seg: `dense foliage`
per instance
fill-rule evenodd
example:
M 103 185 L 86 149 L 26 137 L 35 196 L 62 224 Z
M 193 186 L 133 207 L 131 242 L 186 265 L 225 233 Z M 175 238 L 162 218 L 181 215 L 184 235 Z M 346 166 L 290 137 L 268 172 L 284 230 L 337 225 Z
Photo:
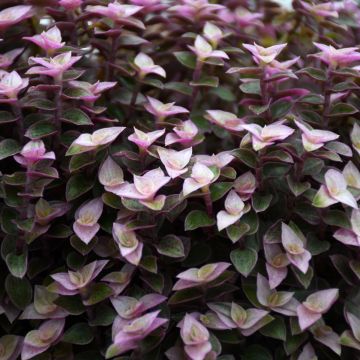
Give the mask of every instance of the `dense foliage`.
M 252 0 L 131 0 L 127 2 L 103 0 L 1 0 L 0 5 L 0 203 L 0 360 L 79 360 L 118 359 L 263 360 L 357 359 L 360 353 L 360 212 L 357 201 L 360 197 L 360 96 L 359 5 L 356 0 L 324 2 Z

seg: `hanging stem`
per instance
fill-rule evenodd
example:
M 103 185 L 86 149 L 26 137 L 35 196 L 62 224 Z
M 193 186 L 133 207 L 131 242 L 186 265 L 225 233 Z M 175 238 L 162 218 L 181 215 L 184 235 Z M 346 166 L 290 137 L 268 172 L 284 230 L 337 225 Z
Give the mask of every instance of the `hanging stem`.
M 266 76 L 265 77 L 266 72 L 266 68 L 264 68 L 263 71 L 263 73 L 260 79 L 260 87 L 263 105 L 265 106 L 269 104 L 269 87 L 266 81 L 265 82 Z M 267 123 L 271 122 L 271 114 L 269 108 L 265 111 L 265 114 L 267 122 Z
M 71 42 L 74 46 L 78 46 L 78 40 L 77 25 L 77 21 L 74 9 L 73 11 L 68 11 L 68 18 L 70 22 L 74 24 L 74 28 L 72 32 L 71 33 Z
M 56 128 L 55 143 L 55 148 L 57 148 L 60 146 L 61 138 L 61 134 L 62 128 L 61 124 L 62 110 L 62 96 L 63 86 L 62 79 L 56 79 L 55 82 L 59 87 L 59 90 L 56 92 L 55 99 L 56 108 L 54 116 L 54 123 Z
M 16 117 L 16 122 L 18 137 L 19 140 L 23 145 L 24 141 L 24 120 L 21 108 L 21 106 L 18 100 L 11 105 L 12 109 L 13 112 Z
M 108 60 L 106 66 L 106 73 L 105 78 L 106 76 L 106 81 L 110 81 L 113 77 L 114 73 L 114 67 L 110 65 L 113 64 L 115 64 L 119 41 L 120 33 L 111 38 L 112 39 L 111 48 Z
M 327 128 L 329 123 L 329 113 L 331 94 L 332 80 L 333 75 L 331 70 L 329 67 L 326 72 L 326 81 L 324 85 L 324 101 L 323 112 L 324 128 Z
M 262 168 L 263 164 L 261 150 L 258 154 L 258 160 L 255 172 L 256 182 L 256 184 L 257 188 L 261 191 L 263 187 L 262 178 L 263 177 Z
M 201 77 L 203 62 L 197 60 L 195 69 L 194 69 L 192 81 L 195 82 L 197 82 Z M 194 105 L 199 92 L 199 88 L 198 86 L 194 86 L 193 89 L 189 104 L 189 108 L 192 109 L 193 105 Z
M 206 207 L 207 214 L 211 217 L 213 216 L 213 207 L 209 185 L 208 185 L 206 186 L 205 186 L 201 189 L 203 193 L 205 205 Z
M 31 217 L 30 210 L 30 200 L 28 196 L 28 195 L 30 188 L 30 184 L 31 180 L 29 172 L 31 168 L 31 165 L 27 165 L 26 170 L 26 176 L 24 189 L 23 202 L 22 207 L 20 213 L 20 219 L 23 220 L 29 219 Z M 26 242 L 25 241 L 25 234 L 23 233 L 22 235 L 17 237 L 16 242 L 16 249 L 18 254 L 22 254 Z
M 137 98 L 141 88 L 141 82 L 137 80 L 136 79 L 136 84 L 135 84 L 130 102 L 128 117 L 130 120 L 130 118 L 133 114 L 135 109 L 136 103 Z

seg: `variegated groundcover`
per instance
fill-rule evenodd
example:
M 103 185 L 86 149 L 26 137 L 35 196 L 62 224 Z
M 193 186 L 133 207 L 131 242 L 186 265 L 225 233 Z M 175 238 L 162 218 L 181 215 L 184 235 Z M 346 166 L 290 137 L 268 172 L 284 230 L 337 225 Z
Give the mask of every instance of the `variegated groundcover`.
M 0 360 L 97 360 L 101 359 L 188 360 L 269 360 L 360 359 L 360 169 L 360 48 L 360 3 L 356 0 L 332 1 L 206 0 L 0 0 L 0 8 L 0 340 Z

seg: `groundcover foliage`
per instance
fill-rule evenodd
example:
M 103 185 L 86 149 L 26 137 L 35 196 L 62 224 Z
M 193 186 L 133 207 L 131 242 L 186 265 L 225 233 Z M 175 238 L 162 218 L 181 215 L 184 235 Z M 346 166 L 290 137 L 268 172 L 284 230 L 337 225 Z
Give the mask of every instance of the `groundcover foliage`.
M 354 0 L 323 2 L 298 1 L 194 0 L 139 0 L 119 1 L 95 0 L 4 0 L 0 1 L 0 221 L 1 225 L 0 296 L 0 360 L 189 359 L 193 360 L 356 359 L 360 353 L 360 213 L 357 202 L 360 197 L 360 127 L 358 123 L 360 104 L 359 4 Z

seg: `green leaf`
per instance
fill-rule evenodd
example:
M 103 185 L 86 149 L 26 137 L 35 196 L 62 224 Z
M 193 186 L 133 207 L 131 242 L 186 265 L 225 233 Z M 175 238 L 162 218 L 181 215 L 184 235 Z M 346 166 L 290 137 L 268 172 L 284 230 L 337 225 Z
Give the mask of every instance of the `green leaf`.
M 185 231 L 189 231 L 194 230 L 201 227 L 207 227 L 211 226 L 215 224 L 215 220 L 209 217 L 207 213 L 203 211 L 197 210 L 193 210 L 186 216 L 185 223 Z
M 72 108 L 64 111 L 62 117 L 62 121 L 68 122 L 77 125 L 81 126 L 82 125 L 91 125 L 93 124 L 91 120 L 88 115 L 81 110 L 77 108 Z
M 25 134 L 25 136 L 31 139 L 31 140 L 35 140 L 39 139 L 53 135 L 57 131 L 55 126 L 53 122 L 47 120 L 43 120 L 35 123 L 28 128 Z
M 17 121 L 13 114 L 7 111 L 0 111 L 0 125 L 9 123 Z
M 121 209 L 122 207 L 122 205 L 121 198 L 114 194 L 106 192 L 102 196 L 103 203 L 113 208 L 117 209 Z
M 94 337 L 91 327 L 86 323 L 77 323 L 68 329 L 64 334 L 62 338 L 62 341 L 68 343 L 78 345 L 86 345 L 92 342 L 92 341 Z
M 280 178 L 287 174 L 289 170 L 292 167 L 288 164 L 280 163 L 266 163 L 263 167 L 263 174 L 264 178 L 268 178 L 272 177 L 276 178 Z
M 350 157 L 352 156 L 352 152 L 350 147 L 347 145 L 343 143 L 336 141 L 332 141 L 325 144 L 324 148 L 331 151 L 331 152 L 335 152 L 340 155 Z
M 71 177 L 68 181 L 66 185 L 66 199 L 67 201 L 71 201 L 79 197 L 90 190 L 91 190 L 94 184 L 92 179 L 93 178 L 84 176 L 84 174 L 76 174 Z
M 257 212 L 262 212 L 266 210 L 270 205 L 273 196 L 272 194 L 260 195 L 259 193 L 255 193 L 252 198 L 252 203 L 253 209 Z
M 148 272 L 145 272 L 141 277 L 142 280 L 152 289 L 156 292 L 161 294 L 163 292 L 164 286 L 164 276 L 161 274 L 156 274 Z
M 20 356 L 19 352 L 19 348 L 20 350 L 22 346 L 22 338 L 18 336 L 14 335 L 6 334 L 6 329 L 4 333 L 2 334 L 4 334 L 0 339 L 1 358 L 3 360 L 15 360 Z
M 265 348 L 259 345 L 251 345 L 247 347 L 246 346 L 243 356 L 241 356 L 241 360 L 273 360 L 273 358 L 270 352 Z
M 164 87 L 164 85 L 162 81 L 158 79 L 154 78 L 146 78 L 141 81 L 141 83 L 148 85 L 150 85 L 154 87 L 159 89 L 163 89 Z
M 349 261 L 347 257 L 343 255 L 337 254 L 333 255 L 330 255 L 330 258 L 334 266 L 339 273 L 342 279 L 343 280 L 351 286 L 355 285 L 358 281 L 357 277 L 352 270 L 349 264 Z
M 90 294 L 85 300 L 83 300 L 84 305 L 88 306 L 90 305 L 94 305 L 108 298 L 112 295 L 113 295 L 113 290 L 107 285 L 103 283 L 96 283 L 91 286 L 89 290 Z
M 233 155 L 245 164 L 251 168 L 256 168 L 257 164 L 257 155 L 254 151 L 247 149 L 237 149 L 232 151 L 232 155 Z
M 293 336 L 289 336 L 284 344 L 285 352 L 286 350 L 287 355 L 290 355 L 294 353 L 308 338 L 308 333 L 304 332 L 304 333 L 297 335 Z
M 250 230 L 250 225 L 242 222 L 239 223 L 241 224 L 236 225 L 232 225 L 227 228 L 226 229 L 227 234 L 230 239 L 234 244 L 236 242 Z
M 225 344 L 237 344 L 241 343 L 241 336 L 239 332 L 237 330 L 233 329 L 234 330 L 221 330 L 223 331 L 217 333 L 217 336 L 220 341 Z M 224 355 L 216 358 L 218 359 L 216 360 L 235 360 L 235 357 L 228 355 Z
M 325 71 L 317 68 L 307 67 L 308 68 L 304 68 L 296 72 L 298 73 L 295 74 L 305 74 L 312 78 L 316 80 L 322 81 L 326 81 L 326 75 Z
M 350 347 L 356 349 L 360 351 L 360 343 L 354 337 L 351 331 L 350 330 L 346 330 L 341 334 L 340 339 L 340 344 L 344 346 Z
M 56 238 L 67 238 L 71 236 L 72 234 L 73 233 L 71 228 L 64 224 L 54 224 L 47 233 L 48 236 Z
M 268 152 L 264 158 L 264 161 L 277 162 L 277 161 L 281 162 L 288 163 L 292 164 L 294 162 L 292 157 L 288 152 L 281 150 L 276 150 Z
M 81 240 L 75 235 L 73 235 L 72 237 L 71 235 L 70 242 L 71 246 L 81 254 L 84 256 L 86 255 L 93 249 L 97 242 L 97 238 L 95 237 L 87 244 L 85 243 Z
M 74 360 L 90 360 L 88 359 L 95 360 L 104 360 L 104 356 L 102 355 L 97 351 L 84 351 L 86 352 L 77 353 L 74 358 Z M 128 360 L 128 358 L 124 357 L 126 358 L 119 358 L 113 360 Z M 37 359 L 32 359 L 35 360 Z
M 210 186 L 211 200 L 214 202 L 222 198 L 231 188 L 233 184 L 229 182 L 217 182 L 219 183 L 215 183 Z
M 228 179 L 232 180 L 236 179 L 237 175 L 237 173 L 235 169 L 233 167 L 227 166 L 228 167 L 223 167 L 221 170 L 221 174 L 219 175 Z
M 311 188 L 311 184 L 308 182 L 300 183 L 302 182 L 296 182 L 291 175 L 289 175 L 285 178 L 287 178 L 287 181 L 289 188 L 293 194 L 297 197 L 304 193 L 304 192 L 310 188 Z
M 269 107 L 269 105 L 250 105 L 249 108 L 251 111 L 257 115 L 259 115 L 267 111 Z
M 85 70 L 71 69 L 66 71 L 65 71 L 63 75 L 63 81 L 69 81 L 78 79 L 80 76 L 84 74 Z M 64 49 L 66 47 L 65 45 Z
M 210 57 L 204 60 L 201 61 L 203 62 L 210 65 L 219 66 L 224 66 L 224 60 L 219 58 Z
M 56 109 L 56 105 L 53 101 L 43 98 L 45 99 L 37 98 L 33 98 L 23 104 L 24 107 L 34 107 L 41 110 L 53 111 Z
M 241 218 L 241 222 L 242 222 L 248 225 L 250 228 L 248 231 L 247 235 L 251 235 L 257 232 L 259 227 L 259 220 L 256 212 L 255 211 L 251 211 L 247 213 Z
M 289 112 L 292 107 L 292 103 L 289 101 L 279 101 L 271 105 L 270 109 L 272 117 L 275 119 L 277 119 L 283 117 Z
M 335 117 L 336 116 L 342 116 L 351 115 L 357 113 L 358 111 L 353 105 L 345 103 L 337 103 L 331 108 L 329 116 Z
M 175 294 L 171 296 L 168 302 L 169 305 L 172 305 L 185 303 L 202 297 L 203 293 L 201 289 L 197 288 L 191 288 L 189 289 L 180 290 L 176 292 L 175 293 Z
M 6 278 L 5 283 L 5 288 L 8 295 L 12 303 L 19 309 L 24 310 L 26 306 L 30 304 L 32 299 L 32 287 L 29 281 L 25 278 L 21 279 L 13 276 L 9 274 Z
M 137 212 L 144 211 L 148 211 L 148 209 L 137 200 L 135 199 L 131 199 L 121 198 L 122 205 L 127 209 L 131 211 Z
M 256 292 L 257 292 L 256 282 L 254 279 L 248 278 L 248 279 L 243 277 L 241 280 L 242 288 L 243 292 L 251 303 L 252 304 L 256 307 L 261 307 L 261 305 L 258 300 Z
M 329 250 L 330 246 L 330 244 L 328 241 L 324 240 L 320 240 L 317 238 L 316 238 L 314 234 L 309 234 L 307 237 L 307 248 L 313 256 L 315 256 L 325 252 Z
M 358 88 L 358 87 L 354 82 L 350 81 L 343 81 L 345 82 L 341 82 L 334 85 L 331 90 L 335 92 L 341 92 L 351 90 L 357 90 Z
M 97 147 L 80 146 L 82 145 L 75 144 L 71 144 L 66 153 L 65 156 L 72 156 L 87 152 L 94 150 Z
M 192 95 L 193 89 L 187 84 L 179 82 L 171 82 L 164 84 L 164 89 L 175 91 L 185 95 L 190 96 Z
M 345 212 L 338 210 L 328 210 L 322 217 L 323 221 L 328 225 L 330 225 L 339 227 L 351 230 L 352 228 L 351 224 Z
M 298 102 L 303 103 L 311 104 L 316 105 L 318 105 L 323 104 L 324 100 L 324 98 L 322 95 L 314 94 L 308 94 L 299 99 Z
M 157 262 L 157 258 L 154 256 L 143 256 L 139 265 L 139 266 L 147 271 L 151 272 L 156 274 L 158 271 Z
M 358 278 L 359 280 L 360 278 L 360 261 L 352 260 L 349 263 L 349 265 L 351 269 Z
M 230 88 L 223 86 L 219 86 L 219 87 L 211 89 L 210 92 L 211 94 L 215 94 L 217 96 L 222 100 L 228 102 L 233 102 L 237 99 L 236 98 L 233 92 Z
M 91 96 L 92 95 L 90 91 L 81 87 L 69 87 L 64 90 L 64 94 L 69 97 L 71 98 L 78 99 L 82 97 L 89 96 Z
M 303 286 L 306 290 L 310 285 L 314 274 L 312 267 L 309 267 L 307 272 L 305 274 L 303 273 L 298 269 L 292 266 L 293 267 L 291 267 L 293 271 L 295 276 L 297 279 Z
M 180 258 L 184 256 L 185 256 L 185 252 L 183 243 L 180 238 L 175 235 L 173 235 L 169 234 L 162 238 L 156 248 L 159 253 L 166 256 L 173 258 Z
M 11 139 L 5 139 L 0 142 L 0 160 L 1 160 L 14 155 L 20 152 L 21 148 L 20 144 L 18 144 L 15 140 Z
M 64 309 L 72 315 L 78 315 L 82 314 L 85 310 L 85 308 L 80 297 L 81 296 L 75 295 L 77 296 L 61 296 L 53 302 L 57 305 Z
M 25 253 L 18 255 L 14 253 L 8 253 L 6 257 L 6 263 L 10 272 L 13 276 L 18 278 L 22 278 L 25 276 L 27 269 L 27 253 Z
M 134 46 L 139 45 L 148 44 L 148 41 L 140 37 L 130 33 L 127 35 L 123 34 L 125 35 L 120 36 L 119 40 L 119 44 L 122 45 L 127 45 Z
M 325 165 L 324 161 L 320 159 L 312 158 L 308 158 L 304 163 L 303 172 L 302 170 L 303 175 L 315 175 L 321 172 L 322 169 Z
M 193 53 L 186 51 L 181 51 L 179 52 L 175 52 L 174 55 L 179 62 L 183 65 L 191 69 L 195 69 L 196 65 L 196 57 Z
M 72 156 L 69 163 L 69 168 L 70 172 L 74 172 L 79 170 L 92 164 L 95 163 L 96 159 L 91 155 L 93 154 L 85 152 L 87 153 L 84 153 Z
M 244 249 L 239 249 L 233 250 L 230 254 L 230 258 L 234 266 L 239 273 L 240 273 L 245 277 L 247 277 L 251 272 L 255 266 L 257 262 L 258 256 L 257 252 L 254 249 L 250 248 L 246 248 Z
M 10 175 L 4 175 L 3 178 L 4 183 L 9 185 L 18 186 L 24 186 L 26 183 L 26 172 L 16 172 Z
M 183 261 L 182 265 L 186 267 L 195 267 L 206 262 L 210 259 L 212 250 L 209 244 L 204 242 L 195 242 L 191 247 L 188 255 L 184 261 Z
M 190 84 L 192 86 L 207 87 L 211 87 L 215 88 L 218 87 L 219 83 L 219 78 L 215 76 L 202 76 L 199 80 L 195 81 L 191 81 Z
M 1 212 L 1 216 L 0 220 L 1 230 L 5 233 L 11 235 L 17 235 L 18 231 L 17 227 L 14 222 L 15 221 L 17 216 L 17 212 L 13 209 L 7 207 L 3 207 Z
M 261 329 L 260 332 L 264 336 L 284 341 L 286 340 L 286 325 L 283 319 L 281 318 L 275 318 L 273 321 Z
M 261 94 L 260 82 L 259 80 L 256 80 L 252 81 L 246 82 L 241 85 L 240 84 L 240 88 L 244 93 L 248 94 L 252 94 L 259 95 Z
M 107 326 L 112 325 L 117 314 L 115 310 L 110 306 L 104 304 L 100 304 L 95 307 L 95 312 L 94 316 L 89 322 L 90 326 Z

